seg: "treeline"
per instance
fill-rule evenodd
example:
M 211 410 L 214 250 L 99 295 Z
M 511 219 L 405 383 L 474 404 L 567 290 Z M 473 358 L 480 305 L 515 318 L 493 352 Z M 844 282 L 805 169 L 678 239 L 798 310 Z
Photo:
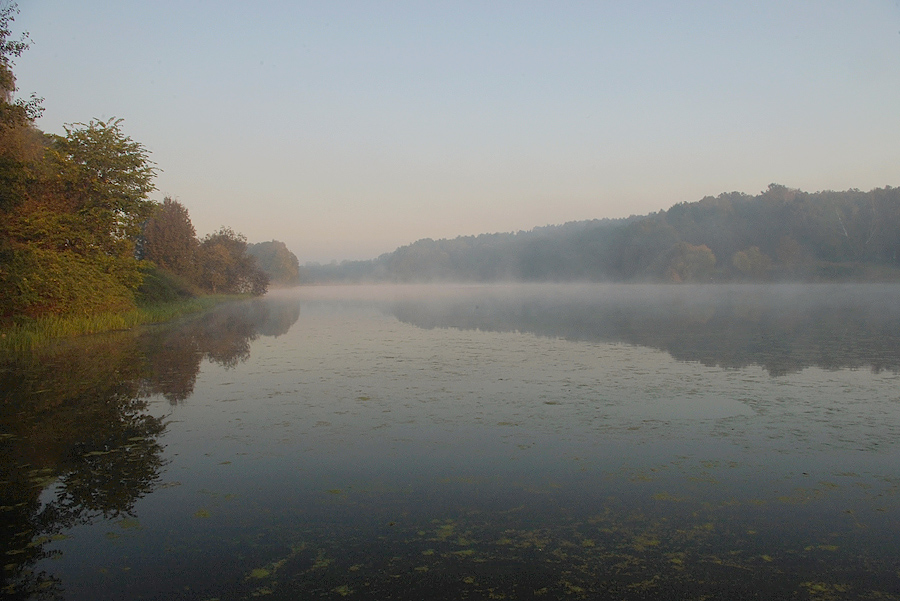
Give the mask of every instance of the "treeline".
M 167 197 L 156 209 L 144 226 L 142 234 L 137 241 L 137 256 L 150 261 L 167 275 L 177 277 L 181 289 L 197 288 L 215 293 L 241 293 L 264 294 L 271 283 L 280 286 L 299 285 L 299 263 L 296 256 L 280 240 L 253 244 L 248 243 L 246 237 L 227 227 L 223 227 L 201 239 L 197 238 L 187 209 L 180 203 Z
M 155 300 L 165 290 L 171 291 L 174 277 L 188 285 L 177 289 L 186 295 L 195 291 L 265 293 L 267 278 L 247 252 L 246 238 L 226 227 L 198 241 L 185 208 L 170 199 L 160 204 L 149 199 L 156 170 L 145 147 L 122 133 L 119 119 L 66 126 L 65 135 L 44 134 L 33 124 L 41 112 L 41 99 L 14 100 L 13 60 L 28 48 L 27 39 L 11 40 L 10 25 L 18 9 L 12 4 L 0 9 L 0 323 L 24 316 L 87 315 L 131 309 L 141 300 Z
M 300 267 L 298 259 L 287 247 L 283 242 L 272 240 L 273 241 L 250 244 L 247 249 L 248 254 L 255 258 L 260 268 L 268 275 L 271 285 L 283 287 L 295 286 L 300 284 Z
M 217 231 L 198 240 L 186 207 L 167 197 L 153 212 L 144 225 L 141 235 L 137 238 L 135 251 L 138 258 L 151 262 L 158 271 L 148 273 L 150 280 L 138 291 L 145 295 L 152 294 L 157 291 L 178 291 L 190 293 L 196 289 L 213 293 L 246 294 L 262 295 L 266 292 L 269 281 L 268 275 L 258 266 L 255 257 L 249 254 L 246 237 L 227 227 L 222 227 Z M 171 300 L 166 298 L 155 298 L 152 300 Z M 150 284 L 154 279 L 163 281 Z M 172 282 L 172 275 L 178 280 Z
M 884 187 L 865 192 L 856 190 L 809 193 L 773 184 L 760 194 L 727 193 L 695 202 L 678 204 L 665 211 L 615 220 L 587 221 L 538 228 L 525 232 L 473 236 L 439 240 L 424 239 L 369 261 L 356 261 L 327 265 L 309 264 L 304 267 L 304 281 L 474 281 L 654 281 L 661 282 L 766 281 L 781 280 L 815 281 L 900 279 L 900 188 Z

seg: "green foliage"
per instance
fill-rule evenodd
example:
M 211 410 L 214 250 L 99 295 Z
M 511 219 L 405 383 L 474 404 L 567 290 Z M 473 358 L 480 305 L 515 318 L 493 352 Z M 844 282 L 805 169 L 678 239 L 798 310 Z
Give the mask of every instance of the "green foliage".
M 157 206 L 151 217 L 144 226 L 139 248 L 142 258 L 152 261 L 160 268 L 179 276 L 191 280 L 197 278 L 197 251 L 199 243 L 196 238 L 196 233 L 187 210 L 182 204 L 167 197 L 162 204 Z
M 96 312 L 125 310 L 133 307 L 133 293 L 115 274 L 105 270 L 102 263 L 88 260 L 83 256 L 70 251 L 57 251 L 25 246 L 14 253 L 5 270 L 7 288 L 3 290 L 7 309 L 11 314 L 35 317 L 46 314 L 88 315 Z
M 121 119 L 111 119 L 105 122 L 94 119 L 86 125 L 66 126 L 66 136 L 55 136 L 48 152 L 48 159 L 55 174 L 50 191 L 63 197 L 66 203 L 79 218 L 79 225 L 87 229 L 85 242 L 93 249 L 120 255 L 134 253 L 134 239 L 141 233 L 141 225 L 152 213 L 154 205 L 146 196 L 155 189 L 153 182 L 156 171 L 146 149 L 121 131 Z
M 29 39 L 27 31 L 19 40 L 11 40 L 11 24 L 15 19 L 15 15 L 20 11 L 14 2 L 0 8 L 0 126 L 10 126 L 19 125 L 34 121 L 42 113 L 41 100 L 33 95 L 29 100 L 12 101 L 12 94 L 16 91 L 15 78 L 12 69 L 14 58 L 20 56 L 29 46 Z
M 698 281 L 738 279 L 819 280 L 896 280 L 900 269 L 900 188 L 884 187 L 865 192 L 856 191 L 808 193 L 773 184 L 756 197 L 735 192 L 704 198 L 697 202 L 676 204 L 666 211 L 619 220 L 587 221 L 539 228 L 526 232 L 460 237 L 450 240 L 421 240 L 371 261 L 357 261 L 340 264 L 304 266 L 307 282 L 350 281 L 486 281 L 509 280 L 538 281 Z
M 249 244 L 246 250 L 247 254 L 255 258 L 260 269 L 268 276 L 271 283 L 280 286 L 294 286 L 300 283 L 300 268 L 298 259 L 287 247 L 283 242 L 273 240 L 273 241 L 254 244 Z
M 22 203 L 27 193 L 27 187 L 33 176 L 33 162 L 42 152 L 40 137 L 33 126 L 33 121 L 41 113 L 40 100 L 33 97 L 30 101 L 13 101 L 13 94 L 16 89 L 12 67 L 14 58 L 20 56 L 28 47 L 28 33 L 24 34 L 20 40 L 10 40 L 10 25 L 19 9 L 13 2 L 0 8 L 0 219 L 5 220 L 4 214 Z M 9 244 L 0 227 L 0 264 L 8 259 Z
M 17 352 L 41 347 L 53 339 L 129 329 L 139 325 L 165 322 L 187 314 L 201 312 L 223 302 L 237 298 L 226 295 L 218 295 L 149 304 L 138 308 L 94 313 L 86 315 L 46 315 L 36 318 L 20 318 L 13 324 L 0 328 L 0 350 L 13 351 Z
M 716 264 L 715 254 L 705 245 L 696 246 L 685 242 L 677 242 L 664 256 L 662 262 L 662 280 L 670 282 L 703 282 L 710 281 Z
M 153 188 L 154 170 L 143 147 L 123 134 L 118 119 L 106 122 L 94 121 L 85 126 L 67 128 L 67 137 L 51 136 L 43 157 L 32 161 L 7 161 L 11 179 L 21 184 L 22 194 L 8 204 L 16 204 L 16 212 L 9 213 L 0 225 L 0 250 L 5 258 L 0 274 L 0 316 L 78 315 L 134 308 L 134 292 L 141 283 L 141 263 L 135 257 L 134 240 L 154 205 L 145 197 Z
M 739 251 L 734 254 L 732 258 L 732 264 L 742 276 L 754 280 L 760 280 L 765 279 L 772 266 L 772 261 L 768 256 L 761 252 L 758 247 L 753 246 L 743 251 Z
M 143 307 L 156 305 L 162 303 L 169 303 L 181 301 L 196 297 L 200 292 L 196 286 L 188 280 L 165 270 L 154 267 L 147 267 L 142 271 L 143 275 L 141 284 L 137 291 L 136 299 L 138 306 Z
M 227 227 L 222 227 L 217 232 L 207 235 L 201 242 L 198 250 L 199 264 L 199 282 L 202 287 L 215 293 L 224 293 L 235 294 L 250 293 L 256 295 L 264 294 L 268 285 L 268 276 L 257 267 L 255 258 L 247 254 L 247 244 L 246 237 Z
M 179 202 L 166 198 L 154 211 L 144 225 L 138 246 L 139 255 L 154 264 L 158 269 L 145 271 L 145 275 L 153 280 L 141 288 L 140 296 L 150 299 L 165 299 L 174 296 L 181 297 L 204 290 L 214 293 L 239 294 L 249 293 L 257 295 L 265 294 L 269 279 L 258 266 L 256 258 L 252 256 L 245 236 L 226 226 L 198 241 L 187 209 Z
M 146 318 L 135 310 L 137 300 L 144 306 L 179 302 L 196 294 L 201 275 L 212 291 L 264 294 L 268 280 L 245 253 L 246 239 L 226 228 L 206 239 L 202 255 L 186 208 L 168 197 L 160 206 L 148 199 L 157 170 L 146 148 L 123 133 L 120 118 L 65 126 L 65 135 L 43 135 L 32 123 L 40 111 L 40 99 L 14 102 L 15 80 L 12 63 L 29 46 L 27 33 L 19 40 L 11 40 L 11 24 L 18 9 L 14 3 L 0 7 L 0 325 L 27 338 L 64 332 L 79 333 L 119 327 Z
M 28 123 L 13 125 L 0 125 L 0 217 L 24 203 L 28 196 L 29 190 L 36 178 L 36 169 L 43 152 L 42 136 Z

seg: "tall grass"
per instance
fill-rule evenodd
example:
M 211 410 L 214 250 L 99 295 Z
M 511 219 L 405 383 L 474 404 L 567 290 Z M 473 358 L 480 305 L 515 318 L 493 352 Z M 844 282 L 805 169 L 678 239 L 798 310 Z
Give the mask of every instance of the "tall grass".
M 120 330 L 125 330 L 140 325 L 165 322 L 186 314 L 203 311 L 225 301 L 238 299 L 244 297 L 229 295 L 213 295 L 169 302 L 159 303 L 119 312 L 108 312 L 85 316 L 50 316 L 19 321 L 7 326 L 0 328 L 0 351 L 26 351 L 40 346 L 53 339 Z

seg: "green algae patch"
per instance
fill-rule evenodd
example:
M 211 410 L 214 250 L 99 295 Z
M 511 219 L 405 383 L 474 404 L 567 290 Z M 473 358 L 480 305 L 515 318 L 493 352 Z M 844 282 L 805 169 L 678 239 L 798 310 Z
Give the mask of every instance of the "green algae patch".
M 565 592 L 568 594 L 574 594 L 579 596 L 583 596 L 586 592 L 584 588 L 567 580 L 563 580 L 559 583 L 564 587 Z
M 141 528 L 141 524 L 137 519 L 131 518 L 124 518 L 116 523 L 118 527 L 124 530 L 139 529 Z
M 807 581 L 801 583 L 801 587 L 807 590 L 810 599 L 825 601 L 835 601 L 846 598 L 847 594 L 852 589 L 849 585 Z
M 436 534 L 437 538 L 441 540 L 446 540 L 452 536 L 454 536 L 456 525 L 451 521 L 438 527 Z
M 809 545 L 804 548 L 805 551 L 822 550 L 832 552 L 837 552 L 840 546 L 834 545 L 829 545 L 822 544 L 818 545 Z
M 660 492 L 653 495 L 653 499 L 659 501 L 678 502 L 682 502 L 686 501 L 686 498 L 673 495 L 667 492 Z
M 201 508 L 193 514 L 194 517 L 203 519 L 212 517 L 211 516 L 211 512 L 205 508 Z
M 333 563 L 333 559 L 329 558 L 322 552 L 320 552 L 317 557 L 311 569 L 314 570 L 322 570 L 326 568 Z
M 639 535 L 632 540 L 631 545 L 632 548 L 637 551 L 643 551 L 652 547 L 657 547 L 662 543 L 659 539 L 648 536 Z
M 275 592 L 271 588 L 267 587 L 261 587 L 254 590 L 250 593 L 251 597 L 261 597 L 271 595 Z

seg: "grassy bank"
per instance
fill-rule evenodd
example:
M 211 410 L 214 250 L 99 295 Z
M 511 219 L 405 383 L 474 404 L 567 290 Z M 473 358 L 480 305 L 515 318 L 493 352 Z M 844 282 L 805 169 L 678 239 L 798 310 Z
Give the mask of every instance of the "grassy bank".
M 187 314 L 203 311 L 223 302 L 244 298 L 244 296 L 226 295 L 211 295 L 179 300 L 153 303 L 129 311 L 103 313 L 87 316 L 50 316 L 33 319 L 21 320 L 0 329 L 0 351 L 23 351 L 37 347 L 53 339 L 120 330 L 129 329 L 136 326 L 168 321 Z

